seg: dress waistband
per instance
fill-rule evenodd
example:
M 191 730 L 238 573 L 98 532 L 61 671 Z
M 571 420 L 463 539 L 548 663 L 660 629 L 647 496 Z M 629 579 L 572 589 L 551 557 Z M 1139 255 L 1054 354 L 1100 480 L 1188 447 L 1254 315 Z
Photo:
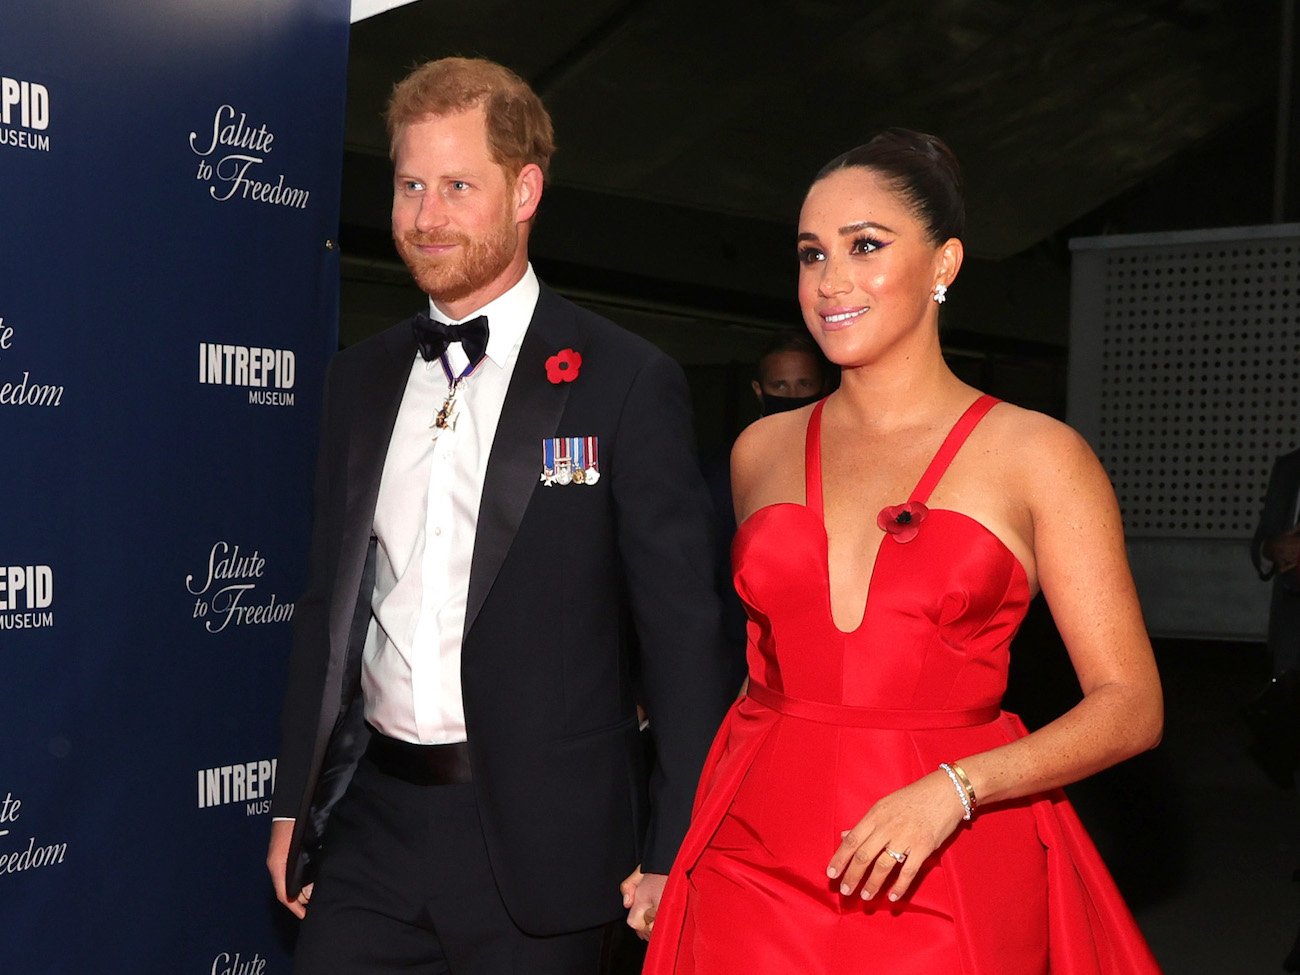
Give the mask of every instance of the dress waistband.
M 747 695 L 757 703 L 786 715 L 822 723 L 853 727 L 904 730 L 942 729 L 975 726 L 993 721 L 1001 712 L 998 706 L 953 710 L 878 709 L 834 704 L 790 697 L 751 680 Z

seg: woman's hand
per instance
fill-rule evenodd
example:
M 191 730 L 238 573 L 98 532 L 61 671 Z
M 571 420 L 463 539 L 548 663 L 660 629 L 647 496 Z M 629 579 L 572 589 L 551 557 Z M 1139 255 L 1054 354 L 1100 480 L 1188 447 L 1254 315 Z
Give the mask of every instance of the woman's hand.
M 910 784 L 881 798 L 858 824 L 845 833 L 829 864 L 828 877 L 840 880 L 840 892 L 846 896 L 851 895 L 861 882 L 862 899 L 870 899 L 881 890 L 890 874 L 897 868 L 897 877 L 889 892 L 889 899 L 894 902 L 903 896 L 926 861 L 962 822 L 964 811 L 951 782 L 943 772 L 937 770 Z M 905 856 L 901 863 L 887 851 Z
M 658 907 L 666 885 L 667 875 L 655 873 L 643 873 L 639 866 L 620 885 L 624 908 L 628 909 L 627 923 L 642 940 L 648 941 L 651 936 Z

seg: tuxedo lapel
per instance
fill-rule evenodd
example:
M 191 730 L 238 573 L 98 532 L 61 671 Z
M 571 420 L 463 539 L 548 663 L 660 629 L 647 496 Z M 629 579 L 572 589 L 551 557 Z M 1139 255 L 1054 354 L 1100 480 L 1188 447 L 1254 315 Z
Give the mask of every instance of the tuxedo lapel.
M 349 431 L 349 501 L 365 502 L 351 510 L 363 511 L 372 515 L 391 435 L 414 360 L 416 345 L 410 322 L 406 321 L 388 331 L 384 337 L 380 360 L 368 374 L 368 382 L 359 390 L 355 414 Z
M 495 435 L 484 482 L 471 565 L 464 634 L 469 633 L 513 542 L 533 493 L 540 484 L 543 440 L 555 437 L 573 383 L 550 383 L 546 376 L 546 359 L 567 347 L 581 353 L 583 337 L 568 306 L 543 285 L 532 320 L 524 336 Z
M 410 322 L 406 321 L 389 330 L 381 341 L 378 361 L 365 370 L 366 382 L 358 388 L 354 399 L 349 405 L 352 415 L 348 430 L 347 506 L 348 522 L 343 527 L 337 592 L 344 597 L 335 601 L 336 612 L 331 622 L 331 632 L 339 648 L 345 648 L 353 625 L 353 601 L 349 595 L 358 591 L 364 569 L 384 464 L 397 414 L 402 400 L 416 351 L 416 345 Z

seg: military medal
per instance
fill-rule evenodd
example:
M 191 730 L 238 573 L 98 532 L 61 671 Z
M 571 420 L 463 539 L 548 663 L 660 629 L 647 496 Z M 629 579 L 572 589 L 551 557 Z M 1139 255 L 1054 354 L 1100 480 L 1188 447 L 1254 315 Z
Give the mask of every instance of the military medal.
M 555 480 L 561 487 L 573 482 L 570 451 L 571 443 L 571 438 L 556 438 Z
M 451 381 L 446 399 L 435 415 L 434 424 L 439 430 L 454 429 L 455 424 L 456 404 L 457 396 L 464 376 Z
M 585 474 L 585 483 L 591 485 L 596 484 L 600 476 L 598 462 L 598 442 L 596 436 L 586 436 L 584 440 Z
M 572 474 L 573 482 L 577 484 L 585 484 L 585 465 L 584 461 L 585 451 L 585 443 L 583 439 L 579 438 L 572 438 L 572 454 L 574 459 L 573 463 Z
M 458 411 L 457 397 L 460 390 L 465 381 L 477 367 L 478 363 L 469 364 L 459 375 L 453 375 L 445 353 L 439 359 L 448 382 L 448 390 L 445 400 L 434 416 L 432 425 L 439 430 L 454 430 Z
M 543 468 L 541 478 L 541 482 L 548 487 L 553 485 L 555 476 L 555 462 L 554 458 L 555 448 L 555 440 L 546 438 L 543 442 Z
M 543 464 L 540 481 L 547 486 L 576 484 L 581 485 L 595 485 L 600 478 L 598 455 L 598 439 L 594 436 L 581 437 L 560 437 L 543 440 Z

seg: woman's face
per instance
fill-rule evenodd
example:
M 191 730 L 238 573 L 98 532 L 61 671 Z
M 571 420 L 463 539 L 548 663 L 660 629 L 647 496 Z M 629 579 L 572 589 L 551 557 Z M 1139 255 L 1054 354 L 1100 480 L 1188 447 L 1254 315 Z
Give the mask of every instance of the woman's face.
M 801 211 L 798 236 L 799 300 L 807 328 L 832 362 L 849 367 L 878 361 L 883 355 L 917 340 L 930 340 L 927 331 L 937 327 L 937 306 L 931 299 L 936 282 L 950 283 L 960 263 L 961 243 L 953 239 L 936 247 L 909 207 L 874 171 L 851 167 L 831 174 L 811 186 Z

